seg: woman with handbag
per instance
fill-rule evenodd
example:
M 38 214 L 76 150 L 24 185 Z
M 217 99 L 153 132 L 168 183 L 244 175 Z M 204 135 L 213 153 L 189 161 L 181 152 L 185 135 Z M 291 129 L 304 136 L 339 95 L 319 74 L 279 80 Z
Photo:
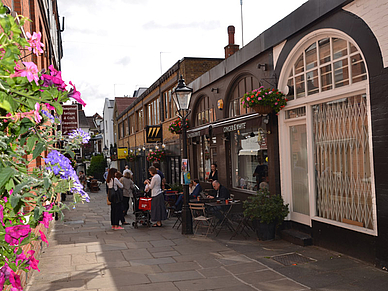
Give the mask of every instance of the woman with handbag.
M 151 204 L 151 221 L 155 221 L 155 224 L 152 225 L 152 227 L 161 227 L 162 225 L 161 221 L 167 219 L 167 213 L 164 201 L 164 197 L 163 192 L 161 186 L 162 180 L 161 182 L 161 177 L 157 173 L 157 169 L 153 166 L 149 167 L 149 172 L 152 177 L 151 181 L 147 180 L 144 183 L 146 184 L 145 191 L 151 190 L 151 195 L 152 199 Z
M 122 182 L 121 184 L 119 180 L 115 177 L 117 170 L 118 169 L 112 168 L 108 171 L 107 181 L 108 191 L 108 199 L 111 203 L 111 221 L 112 229 L 114 230 L 118 230 L 123 229 L 123 228 L 119 226 L 119 221 L 125 221 L 123 217 L 122 206 L 122 192 L 118 189 L 123 188 Z M 127 223 L 122 223 L 125 224 L 129 224 Z

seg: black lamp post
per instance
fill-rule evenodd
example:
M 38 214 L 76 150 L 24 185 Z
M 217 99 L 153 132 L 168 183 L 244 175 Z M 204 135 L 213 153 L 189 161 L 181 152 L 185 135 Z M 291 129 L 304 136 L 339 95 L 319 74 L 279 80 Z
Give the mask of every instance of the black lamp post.
M 173 93 L 173 99 L 177 107 L 178 115 L 181 119 L 182 128 L 183 150 L 183 154 L 182 159 L 187 159 L 187 138 L 186 119 L 190 113 L 191 110 L 189 108 L 190 101 L 193 90 L 192 88 L 187 87 L 184 81 L 183 76 L 181 76 L 178 82 L 178 84 Z M 189 209 L 189 196 L 188 185 L 183 180 L 183 194 L 182 219 L 182 234 L 193 234 L 193 229 L 191 213 Z

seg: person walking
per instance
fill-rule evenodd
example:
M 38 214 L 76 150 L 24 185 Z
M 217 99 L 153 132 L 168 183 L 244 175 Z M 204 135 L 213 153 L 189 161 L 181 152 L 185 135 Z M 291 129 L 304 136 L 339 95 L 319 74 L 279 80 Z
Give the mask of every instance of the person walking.
M 132 175 L 128 172 L 130 171 L 124 171 L 124 175 L 120 180 L 120 181 L 123 185 L 123 212 L 124 216 L 128 214 L 129 206 L 129 202 L 130 200 L 133 201 L 133 195 L 134 183 L 132 179 Z
M 116 199 L 113 201 L 111 201 L 111 221 L 112 229 L 115 230 L 120 230 L 124 228 L 120 226 L 119 225 L 119 221 L 122 220 L 123 216 L 122 207 L 122 202 L 120 199 Z M 116 191 L 120 188 L 124 188 L 121 182 L 115 177 L 117 170 L 116 168 L 111 168 L 108 172 L 107 180 L 106 180 L 108 188 L 108 196 L 111 191 Z
M 79 180 L 85 191 L 87 190 L 87 181 L 86 176 L 83 171 L 80 171 L 79 174 Z
M 161 185 L 162 181 L 155 167 L 149 167 L 149 172 L 152 177 L 151 181 L 145 179 L 144 184 L 146 185 L 145 190 L 147 191 L 151 190 L 151 195 L 152 199 L 151 204 L 151 221 L 156 221 L 151 227 L 162 227 L 162 220 L 167 220 L 167 213 L 164 201 L 164 197 L 163 192 Z
M 103 175 L 103 179 L 105 182 L 106 190 L 106 194 L 108 194 L 108 188 L 106 180 L 107 180 L 108 172 L 109 168 L 107 167 L 106 166 L 105 171 Z

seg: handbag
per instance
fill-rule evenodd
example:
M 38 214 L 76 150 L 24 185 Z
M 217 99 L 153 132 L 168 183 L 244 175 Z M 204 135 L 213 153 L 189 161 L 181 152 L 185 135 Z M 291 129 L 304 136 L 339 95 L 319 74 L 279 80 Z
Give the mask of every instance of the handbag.
M 151 210 L 151 204 L 152 198 L 140 197 L 139 200 L 139 210 Z
M 109 196 L 107 194 L 107 205 L 111 205 L 111 202 L 109 200 Z
M 113 187 L 111 188 L 109 188 L 108 195 L 108 200 L 112 203 L 121 203 L 123 200 L 123 191 L 122 189 L 118 187 L 116 191 L 114 188 L 114 180 L 113 183 Z

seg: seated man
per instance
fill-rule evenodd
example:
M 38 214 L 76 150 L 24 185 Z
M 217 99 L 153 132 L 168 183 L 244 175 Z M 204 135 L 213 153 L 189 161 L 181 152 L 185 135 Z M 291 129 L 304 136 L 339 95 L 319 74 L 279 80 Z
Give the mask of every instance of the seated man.
M 197 198 L 202 190 L 202 188 L 199 183 L 199 180 L 197 179 L 195 179 L 191 182 L 193 182 L 193 186 L 194 188 L 193 192 L 189 195 L 189 199 L 197 199 Z M 182 209 L 183 199 L 183 194 L 179 195 L 177 200 L 175 204 L 175 208 L 176 210 L 180 210 Z
M 213 189 L 217 191 L 215 197 L 211 195 L 206 196 L 209 198 L 214 198 L 222 200 L 225 200 L 230 198 L 230 194 L 227 188 L 221 185 L 218 180 L 216 180 L 212 182 Z

